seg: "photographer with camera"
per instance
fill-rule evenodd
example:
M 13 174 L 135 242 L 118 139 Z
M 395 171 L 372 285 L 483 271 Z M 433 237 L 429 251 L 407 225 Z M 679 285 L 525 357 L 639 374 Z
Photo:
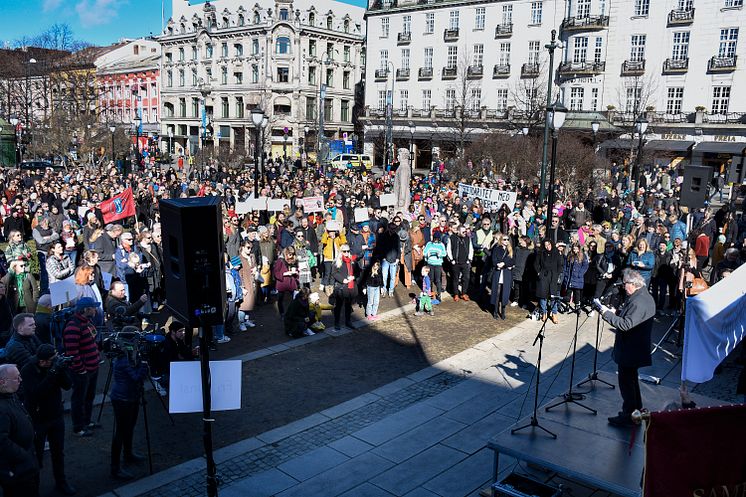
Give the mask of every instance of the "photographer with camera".
M 118 479 L 130 479 L 134 476 L 121 468 L 121 458 L 123 448 L 125 463 L 136 463 L 144 460 L 143 456 L 134 452 L 132 447 L 134 430 L 137 420 L 140 400 L 148 373 L 147 363 L 143 360 L 139 346 L 138 329 L 132 326 L 125 326 L 119 336 L 117 346 L 121 352 L 113 364 L 113 382 L 110 396 L 115 418 L 115 428 L 112 442 L 111 463 L 111 477 Z
M 73 384 L 67 369 L 71 358 L 57 356 L 54 346 L 48 344 L 41 344 L 35 354 L 22 369 L 21 374 L 24 386 L 24 404 L 33 422 L 35 447 L 40 469 L 43 464 L 44 444 L 48 440 L 56 489 L 65 495 L 73 495 L 77 492 L 66 480 L 64 465 L 64 442 L 65 428 L 62 395 L 62 390 L 69 390 Z
M 105 302 L 105 309 L 107 318 L 114 329 L 121 329 L 126 325 L 132 325 L 138 312 L 148 300 L 147 295 L 143 294 L 139 299 L 132 303 L 127 300 L 127 293 L 125 284 L 121 281 L 115 281 L 111 283 L 109 293 Z

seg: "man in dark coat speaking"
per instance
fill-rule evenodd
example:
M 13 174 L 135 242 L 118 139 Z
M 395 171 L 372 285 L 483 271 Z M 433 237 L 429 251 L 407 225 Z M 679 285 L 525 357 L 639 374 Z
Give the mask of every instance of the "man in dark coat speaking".
M 618 378 L 619 388 L 623 401 L 622 410 L 617 416 L 608 418 L 610 424 L 618 426 L 629 426 L 633 424 L 631 418 L 632 412 L 643 408 L 638 377 L 638 368 L 651 365 L 651 333 L 656 307 L 655 301 L 648 291 L 644 279 L 639 272 L 626 268 L 623 273 L 624 289 L 628 297 L 617 312 L 602 306 L 602 317 L 616 329 L 613 357 L 618 366 Z

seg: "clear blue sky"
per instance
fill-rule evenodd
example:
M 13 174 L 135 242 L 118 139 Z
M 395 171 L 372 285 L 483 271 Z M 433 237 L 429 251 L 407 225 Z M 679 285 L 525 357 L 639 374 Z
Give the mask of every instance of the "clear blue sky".
M 116 42 L 120 38 L 132 38 L 159 33 L 161 28 L 161 0 L 0 0 L 0 10 L 3 19 L 0 34 L 0 44 L 13 41 L 24 36 L 34 36 L 55 23 L 66 23 L 72 28 L 75 38 L 97 45 L 104 45 Z M 171 0 L 165 0 L 165 20 L 170 17 Z M 365 0 L 347 0 L 346 3 L 365 7 Z M 256 0 L 246 0 L 246 6 L 253 5 Z M 201 0 L 196 0 L 191 3 L 205 3 Z

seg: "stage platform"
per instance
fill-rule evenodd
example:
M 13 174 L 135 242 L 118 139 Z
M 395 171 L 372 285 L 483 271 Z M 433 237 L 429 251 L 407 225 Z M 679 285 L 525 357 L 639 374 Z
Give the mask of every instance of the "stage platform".
M 494 451 L 494 467 L 493 478 L 496 482 L 500 469 L 500 455 L 506 455 L 535 465 L 582 484 L 623 497 L 639 497 L 641 493 L 641 482 L 644 459 L 643 432 L 642 426 L 631 428 L 613 427 L 607 423 L 607 418 L 618 415 L 622 402 L 618 389 L 614 389 L 594 381 L 595 385 L 580 402 L 598 411 L 597 415 L 571 403 L 556 407 L 547 413 L 543 407 L 561 399 L 555 398 L 540 407 L 538 414 L 539 424 L 557 435 L 557 439 L 553 439 L 541 429 L 532 426 L 511 435 L 511 429 L 530 423 L 530 415 L 488 441 L 488 447 Z M 651 411 L 659 411 L 672 402 L 678 402 L 679 396 L 678 390 L 660 385 L 653 385 L 641 382 L 643 405 Z M 723 405 L 721 401 L 697 395 L 691 395 L 698 407 Z M 616 374 L 600 373 L 599 377 L 617 386 Z M 586 392 L 591 384 L 587 383 L 581 387 L 576 388 L 576 392 Z

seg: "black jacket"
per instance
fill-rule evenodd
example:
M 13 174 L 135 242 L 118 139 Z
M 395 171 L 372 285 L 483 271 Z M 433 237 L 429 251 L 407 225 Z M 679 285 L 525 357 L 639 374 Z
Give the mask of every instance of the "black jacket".
M 24 389 L 24 404 L 33 421 L 37 424 L 63 418 L 63 412 L 62 389 L 69 390 L 72 385 L 70 374 L 66 369 L 59 369 L 55 367 L 47 368 L 40 368 L 37 361 L 33 360 L 24 366 L 21 373 Z
M 24 477 L 39 471 L 38 464 L 34 448 L 34 430 L 31 418 L 15 394 L 0 393 L 0 455 L 0 482 L 13 482 L 18 477 Z
M 614 361 L 620 366 L 627 367 L 642 367 L 651 365 L 651 332 L 653 325 L 653 318 L 656 312 L 656 303 L 646 288 L 640 288 L 627 299 L 616 314 L 608 311 L 603 314 L 602 318 L 616 328 L 615 342 L 613 352 Z
M 564 269 L 564 264 L 562 255 L 553 247 L 550 253 L 542 248 L 538 252 L 534 261 L 534 268 L 538 276 L 536 291 L 536 296 L 543 299 L 548 298 L 553 295 L 560 295 L 560 286 Z
M 350 266 L 352 269 L 352 274 L 348 271 L 347 264 L 343 262 L 338 268 L 336 263 L 333 264 L 331 274 L 334 285 L 335 294 L 344 297 L 353 297 L 357 296 L 357 281 L 354 281 L 351 288 L 343 281 L 350 276 L 356 277 L 355 271 L 358 266 L 353 260 Z
M 8 364 L 15 364 L 20 371 L 36 353 L 37 350 L 41 344 L 41 340 L 36 335 L 22 336 L 14 332 L 6 347 L 6 355 Z

